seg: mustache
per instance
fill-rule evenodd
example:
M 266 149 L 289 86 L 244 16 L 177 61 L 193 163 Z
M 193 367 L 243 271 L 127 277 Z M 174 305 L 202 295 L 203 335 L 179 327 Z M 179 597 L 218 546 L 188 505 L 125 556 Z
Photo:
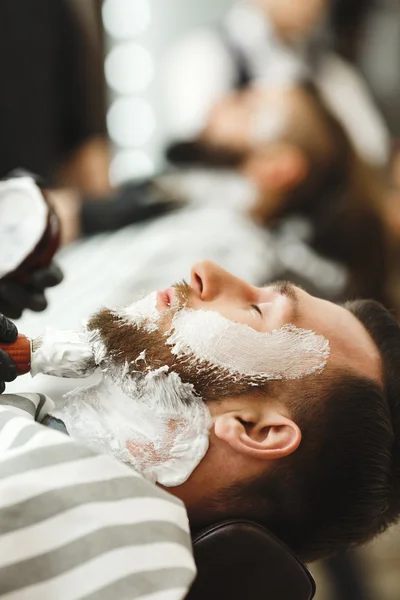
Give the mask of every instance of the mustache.
M 189 307 L 190 307 L 190 298 L 193 291 L 188 282 L 184 279 L 183 279 L 173 285 L 175 292 L 174 298 L 171 307 L 174 311 Z

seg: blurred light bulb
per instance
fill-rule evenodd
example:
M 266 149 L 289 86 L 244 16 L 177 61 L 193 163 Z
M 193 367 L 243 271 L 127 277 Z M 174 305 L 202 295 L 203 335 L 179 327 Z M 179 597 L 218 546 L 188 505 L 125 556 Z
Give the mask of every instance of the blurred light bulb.
M 142 151 L 138 150 L 125 150 L 117 152 L 110 165 L 110 180 L 112 185 L 116 186 L 133 179 L 145 177 L 149 177 L 154 174 L 155 168 L 154 164 L 149 155 Z
M 150 54 L 144 47 L 132 42 L 116 45 L 108 55 L 105 62 L 105 73 L 107 82 L 117 93 L 125 95 L 130 95 L 145 90 L 151 82 L 153 75 L 153 62 Z
M 143 145 L 150 137 L 154 131 L 155 127 L 155 118 L 153 110 L 150 104 L 141 98 L 132 97 L 134 98 L 119 98 L 112 103 L 107 115 L 107 125 L 110 136 L 115 143 L 124 147 L 133 147 Z
M 102 10 L 103 19 L 103 23 L 106 30 L 112 37 L 119 39 L 124 39 L 129 38 L 144 32 L 149 26 L 151 19 L 150 5 L 148 0 L 105 0 Z

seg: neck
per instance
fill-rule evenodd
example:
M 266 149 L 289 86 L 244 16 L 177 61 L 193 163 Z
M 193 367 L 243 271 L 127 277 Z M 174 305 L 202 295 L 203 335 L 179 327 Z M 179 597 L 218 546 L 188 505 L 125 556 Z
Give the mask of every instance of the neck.
M 196 396 L 190 384 L 184 384 L 176 373 L 167 374 L 163 368 L 146 376 L 140 376 L 135 380 L 121 376 L 119 380 L 114 374 L 113 379 L 103 376 L 102 380 L 96 385 L 74 390 L 65 396 L 63 408 L 55 413 L 65 424 L 68 431 L 71 436 L 104 453 L 112 454 L 122 462 L 127 464 L 146 478 L 154 482 L 158 482 L 168 487 L 180 485 L 188 478 L 207 452 L 209 441 L 209 429 L 211 425 L 211 416 L 204 402 Z

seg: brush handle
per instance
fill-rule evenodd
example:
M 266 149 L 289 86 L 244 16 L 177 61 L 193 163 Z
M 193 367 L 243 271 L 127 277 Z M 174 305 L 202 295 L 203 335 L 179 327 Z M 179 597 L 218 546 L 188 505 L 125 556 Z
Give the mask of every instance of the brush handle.
M 17 340 L 14 342 L 8 343 L 4 342 L 0 342 L 0 348 L 5 352 L 16 362 L 18 369 L 18 375 L 22 375 L 30 372 L 31 364 L 32 347 L 31 340 L 22 334 L 19 334 Z

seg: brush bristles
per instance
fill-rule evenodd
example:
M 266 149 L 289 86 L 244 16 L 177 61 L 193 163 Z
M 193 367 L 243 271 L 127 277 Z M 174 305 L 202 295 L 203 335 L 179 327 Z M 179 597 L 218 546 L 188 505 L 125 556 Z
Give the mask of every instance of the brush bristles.
M 43 336 L 39 336 L 35 338 L 34 338 L 31 343 L 32 343 L 32 350 L 33 354 L 35 352 L 39 349 L 43 342 Z

